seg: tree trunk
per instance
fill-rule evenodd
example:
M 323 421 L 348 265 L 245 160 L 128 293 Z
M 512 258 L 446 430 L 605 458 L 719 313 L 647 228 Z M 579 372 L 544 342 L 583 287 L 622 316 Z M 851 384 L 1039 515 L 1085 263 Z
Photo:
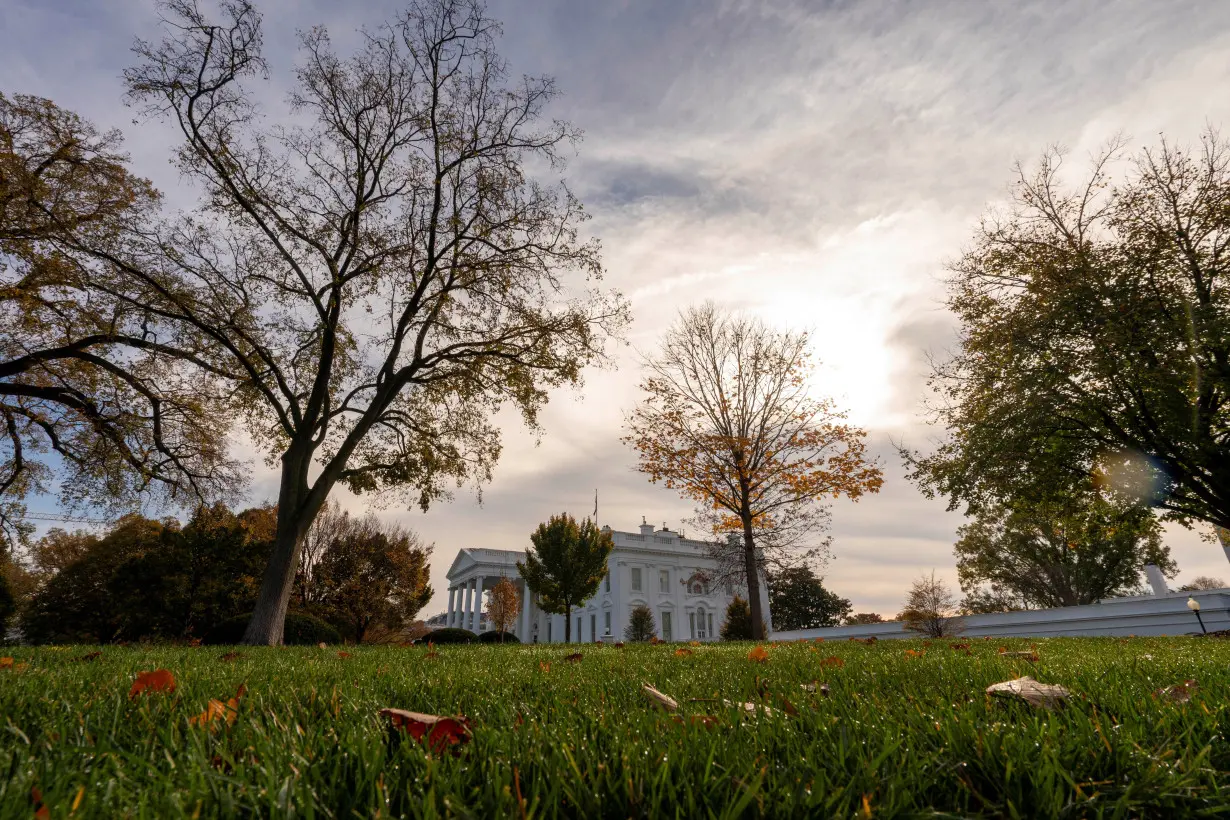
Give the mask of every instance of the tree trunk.
M 286 613 L 305 535 L 323 503 L 309 502 L 310 494 L 307 482 L 307 472 L 311 462 L 310 449 L 292 444 L 282 459 L 282 473 L 278 499 L 277 530 L 273 547 L 254 609 L 243 638 L 244 645 L 282 645 Z
M 760 593 L 758 571 L 750 516 L 743 515 L 745 572 L 748 589 L 748 598 L 751 620 L 751 632 L 753 640 L 764 640 L 765 636 Z
M 571 623 L 571 616 L 570 618 L 571 607 L 566 605 L 566 609 L 565 616 L 566 614 L 565 627 L 565 643 L 570 643 L 571 641 L 570 629 Z

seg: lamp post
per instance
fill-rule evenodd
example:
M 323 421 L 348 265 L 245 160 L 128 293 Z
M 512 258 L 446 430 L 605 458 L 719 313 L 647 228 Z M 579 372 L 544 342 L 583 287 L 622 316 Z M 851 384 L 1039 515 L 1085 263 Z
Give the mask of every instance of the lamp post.
M 1187 604 L 1188 608 L 1192 610 L 1196 615 L 1202 629 L 1202 633 L 1207 633 L 1207 629 L 1206 629 L 1200 614 L 1200 603 L 1193 597 L 1189 597 Z

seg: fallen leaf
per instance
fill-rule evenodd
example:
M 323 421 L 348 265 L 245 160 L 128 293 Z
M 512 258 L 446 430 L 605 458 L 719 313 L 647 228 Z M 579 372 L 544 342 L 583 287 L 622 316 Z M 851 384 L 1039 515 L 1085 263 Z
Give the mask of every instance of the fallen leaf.
M 694 641 L 689 641 L 689 646 L 697 647 L 701 646 L 701 642 L 700 641 L 692 640 Z
M 791 716 L 797 716 L 799 713 L 792 703 L 785 696 L 781 696 L 780 699 L 781 707 L 785 713 Z
M 762 645 L 758 645 L 748 652 L 747 658 L 753 662 L 766 663 L 769 657 L 767 650 Z
M 193 638 L 188 641 L 188 647 L 198 647 L 202 644 L 202 640 L 199 638 Z
M 176 688 L 176 682 L 172 673 L 165 669 L 157 669 L 152 671 L 139 673 L 130 690 L 129 697 L 131 699 L 144 692 L 174 692 Z
M 246 692 L 245 684 L 240 684 L 236 694 L 225 702 L 211 698 L 204 713 L 189 718 L 190 725 L 198 725 L 212 729 L 215 721 L 221 719 L 229 726 L 236 721 L 239 700 Z
M 219 659 L 223 662 L 231 662 L 243 657 L 242 653 L 237 651 L 232 651 L 222 654 Z
M 694 654 L 692 650 L 687 648 L 680 648 L 675 651 L 674 655 L 681 657 L 686 657 L 691 656 Z
M 0 669 L 11 669 L 14 665 L 14 659 L 11 657 L 0 657 Z
M 572 662 L 578 662 L 583 659 L 583 654 L 579 652 L 568 655 L 564 659 L 565 661 Z
M 839 668 L 844 667 L 844 661 L 842 658 L 835 656 L 829 656 L 820 662 L 820 666 Z
M 925 655 L 925 650 L 921 651 L 918 651 L 910 649 L 905 649 L 905 656 L 908 658 L 914 658 L 921 657 Z
M 649 643 L 652 645 L 656 645 L 662 642 L 657 636 L 651 636 Z
M 766 705 L 749 702 L 737 703 L 726 700 L 722 701 L 727 707 L 736 708 L 748 713 L 754 714 L 758 711 L 762 712 L 766 715 L 770 715 L 774 714 L 774 710 L 770 707 Z
M 766 698 L 769 694 L 770 681 L 767 679 L 763 679 L 758 676 L 757 675 L 755 683 L 758 695 L 762 699 Z
M 539 662 L 540 671 L 545 673 L 549 673 L 551 668 L 550 663 L 546 662 Z
M 102 651 L 92 651 L 76 659 L 80 662 L 91 662 L 96 660 L 102 656 Z
M 653 687 L 648 684 L 642 684 L 642 692 L 651 703 L 669 712 L 674 712 L 678 710 L 678 703 L 672 698 Z
M 1176 703 L 1185 703 L 1190 701 L 1193 693 L 1198 689 L 1197 681 L 1193 679 L 1188 679 L 1183 683 L 1173 685 L 1157 690 L 1153 693 L 1154 697 Z
M 624 648 L 624 642 L 620 641 L 614 644 L 614 648 Z
M 343 651 L 338 651 L 337 654 L 338 657 L 344 659 L 352 657 L 351 653 Z
M 822 643 L 826 640 L 822 637 L 819 637 L 814 639 L 814 643 Z
M 423 655 L 424 659 L 439 659 L 439 652 L 433 650 L 428 652 Z
M 395 733 L 401 731 L 421 742 L 425 740 L 428 746 L 433 752 L 440 753 L 450 750 L 455 753 L 460 751 L 460 746 L 468 742 L 471 736 L 469 721 L 463 717 L 445 717 L 391 708 L 380 709 L 380 715 L 390 719 L 392 729 Z
M 1006 658 L 1018 658 L 1032 662 L 1039 662 L 1040 657 L 1036 651 L 1000 651 L 999 656 Z
M 970 650 L 970 643 L 950 643 L 950 648 L 954 650 Z
M 995 684 L 987 688 L 986 692 L 992 695 L 1014 697 L 1022 699 L 1034 706 L 1040 706 L 1050 709 L 1071 695 L 1064 687 L 1057 685 L 1040 683 L 1028 675 L 1011 681 Z
M 34 812 L 34 817 L 38 820 L 48 820 L 51 816 L 49 808 L 43 802 L 41 791 L 36 787 L 32 787 L 30 793 L 30 799 Z

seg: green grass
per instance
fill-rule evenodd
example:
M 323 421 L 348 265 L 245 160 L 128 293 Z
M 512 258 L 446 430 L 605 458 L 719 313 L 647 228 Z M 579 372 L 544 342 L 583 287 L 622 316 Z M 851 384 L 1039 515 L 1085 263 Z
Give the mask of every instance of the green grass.
M 38 788 L 53 818 L 224 816 L 364 817 L 521 817 L 516 795 L 525 797 L 525 817 L 862 817 L 869 806 L 872 816 L 1116 817 L 1230 815 L 1230 748 L 1222 724 L 1230 714 L 1230 641 L 1186 639 L 1058 639 L 1037 641 L 1040 663 L 998 658 L 996 647 L 1027 648 L 1033 641 L 973 641 L 969 656 L 938 640 L 918 659 L 904 655 L 922 642 L 787 644 L 771 647 L 767 664 L 748 661 L 749 644 L 707 644 L 680 658 L 673 647 L 449 646 L 430 659 L 420 648 L 353 648 L 345 659 L 334 649 L 248 649 L 234 662 L 222 662 L 220 648 L 102 648 L 101 658 L 79 661 L 91 647 L 1 649 L 26 669 L 0 669 L 0 818 L 32 817 L 31 789 Z M 473 740 L 457 755 L 433 755 L 412 740 L 393 741 L 377 710 L 387 706 L 438 714 L 464 714 L 473 722 Z M 1069 687 L 1073 700 L 1053 713 L 985 697 L 986 686 L 1023 674 Z M 241 682 L 248 686 L 233 726 L 210 732 L 187 722 L 214 698 L 229 698 Z M 639 689 L 646 681 L 680 701 L 683 713 L 716 715 L 718 725 L 680 724 L 650 707 Z M 135 673 L 162 667 L 175 673 L 177 691 L 127 698 Z M 1192 701 L 1181 704 L 1156 699 L 1151 691 L 1190 678 L 1200 682 Z M 763 690 L 775 713 L 748 717 L 720 702 L 759 700 Z M 818 679 L 829 684 L 831 696 L 806 694 L 799 685 Z M 799 712 L 795 717 L 777 710 L 784 695 Z M 844 659 L 844 667 L 821 665 L 829 655 Z M 579 649 L 585 657 L 571 664 L 563 657 Z

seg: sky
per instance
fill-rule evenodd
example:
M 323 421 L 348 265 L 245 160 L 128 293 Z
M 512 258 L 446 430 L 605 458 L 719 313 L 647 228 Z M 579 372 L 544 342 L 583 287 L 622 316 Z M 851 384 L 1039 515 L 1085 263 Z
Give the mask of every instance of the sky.
M 952 545 L 963 518 L 907 482 L 891 442 L 925 449 L 938 434 L 921 416 L 929 354 L 943 356 L 955 340 L 955 323 L 943 306 L 944 265 L 958 256 L 987 208 L 1005 197 L 1015 161 L 1030 162 L 1052 143 L 1068 147 L 1076 166 L 1116 133 L 1142 148 L 1161 134 L 1190 145 L 1207 125 L 1230 126 L 1230 4 L 1220 0 L 1089 2 L 821 2 L 817 0 L 490 0 L 489 13 L 505 25 L 500 48 L 515 74 L 552 74 L 564 93 L 550 113 L 583 128 L 586 138 L 564 174 L 593 217 L 586 227 L 603 242 L 606 283 L 628 296 L 634 317 L 627 345 L 612 349 L 618 369 L 588 372 L 583 390 L 554 393 L 538 439 L 504 416 L 505 453 L 479 504 L 470 487 L 427 512 L 379 509 L 434 543 L 431 615 L 446 605 L 446 570 L 461 547 L 523 549 L 533 528 L 553 513 L 591 514 L 597 489 L 600 523 L 631 531 L 641 520 L 678 529 L 693 505 L 635 471 L 635 454 L 620 442 L 622 420 L 638 399 L 639 354 L 651 352 L 680 309 L 711 299 L 782 328 L 809 331 L 820 367 L 813 382 L 817 395 L 831 396 L 864 428 L 887 477 L 880 494 L 835 502 L 826 585 L 862 610 L 895 615 L 912 580 L 932 570 L 957 587 Z M 120 80 L 134 36 L 155 37 L 158 11 L 148 0 L 0 0 L 0 91 L 44 95 L 106 127 L 121 128 L 136 171 L 154 180 L 173 203 L 190 204 L 191 197 L 170 165 L 171 133 L 155 125 L 135 125 Z M 261 1 L 274 95 L 290 89 L 296 29 L 325 24 L 340 48 L 399 9 L 389 0 L 349 3 Z M 1197 575 L 1230 576 L 1222 550 L 1179 527 L 1168 527 L 1167 538 L 1183 582 Z M 277 481 L 255 456 L 251 500 L 273 498 Z M 337 491 L 344 507 L 362 512 L 369 502 Z

